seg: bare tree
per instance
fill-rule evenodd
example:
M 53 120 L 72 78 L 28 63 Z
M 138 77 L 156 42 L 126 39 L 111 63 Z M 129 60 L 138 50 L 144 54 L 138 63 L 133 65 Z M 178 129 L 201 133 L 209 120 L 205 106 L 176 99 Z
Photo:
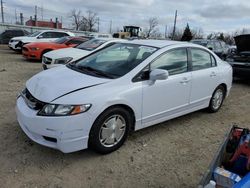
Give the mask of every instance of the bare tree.
M 147 30 L 146 31 L 146 37 L 148 38 L 149 37 L 156 32 L 157 32 L 158 20 L 156 17 L 152 17 L 150 18 L 149 18 L 148 22 L 149 26 Z
M 75 30 L 79 30 L 81 25 L 82 25 L 82 21 L 81 10 L 79 10 L 73 9 L 72 11 L 71 9 L 70 16 L 71 20 L 72 18 L 73 25 L 75 29 Z
M 202 39 L 204 37 L 204 33 L 202 28 L 196 28 L 198 29 L 193 29 L 192 31 L 194 40 L 195 39 Z
M 98 22 L 98 20 L 97 13 L 94 12 L 90 10 L 89 11 L 88 9 L 87 14 L 86 16 L 83 16 L 82 24 L 81 29 L 84 30 L 92 32 L 97 30 L 94 28 L 95 26 Z

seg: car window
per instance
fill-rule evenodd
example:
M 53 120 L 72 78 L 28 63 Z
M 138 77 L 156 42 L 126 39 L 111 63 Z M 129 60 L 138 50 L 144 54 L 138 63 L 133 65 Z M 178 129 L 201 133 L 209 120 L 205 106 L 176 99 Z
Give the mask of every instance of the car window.
M 31 37 L 36 37 L 42 33 L 39 31 L 37 31 L 29 35 Z
M 84 42 L 84 41 L 88 41 L 85 39 L 86 40 L 82 39 L 72 39 L 68 41 L 67 40 L 67 44 L 80 44 Z
M 46 38 L 55 38 L 53 36 L 53 32 L 45 32 L 40 35 L 39 36 L 39 37 Z
M 53 38 L 62 38 L 60 37 L 70 36 L 66 33 L 60 32 L 53 32 L 52 36 L 53 35 L 52 39 Z
M 214 42 L 215 46 L 215 50 L 221 50 L 222 48 L 221 43 L 217 41 Z
M 19 36 L 23 35 L 23 31 L 21 30 L 15 30 L 14 33 L 14 35 Z
M 178 49 L 172 50 L 168 52 L 161 56 L 153 62 L 151 64 L 151 70 L 158 69 L 163 69 L 168 71 L 169 73 L 169 75 L 173 75 L 182 73 L 187 72 L 188 68 L 187 61 L 187 50 L 184 48 L 180 49 Z
M 90 51 L 94 50 L 106 42 L 108 41 L 104 40 L 98 39 L 93 39 L 91 40 L 90 40 L 86 42 L 82 43 L 76 47 L 76 48 L 84 50 Z
M 207 52 L 203 50 L 197 49 L 191 49 L 192 66 L 192 69 L 193 71 L 198 70 L 209 68 L 212 66 L 211 57 L 210 53 Z M 214 63 L 215 65 L 215 61 L 214 59 Z

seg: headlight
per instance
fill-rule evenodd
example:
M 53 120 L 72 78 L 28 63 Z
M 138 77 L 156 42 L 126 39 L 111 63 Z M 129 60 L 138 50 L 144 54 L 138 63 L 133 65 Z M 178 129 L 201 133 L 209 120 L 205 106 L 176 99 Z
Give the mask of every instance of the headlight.
M 48 104 L 44 106 L 42 110 L 38 112 L 38 115 L 43 116 L 61 116 L 70 115 L 74 115 L 85 112 L 89 110 L 91 106 L 91 104 L 77 105 L 64 105 L 52 104 Z
M 31 47 L 33 48 L 29 48 L 33 51 L 39 50 L 39 48 L 35 47 Z
M 66 57 L 64 58 L 60 58 L 55 60 L 54 64 L 66 64 L 72 60 L 74 58 L 70 57 Z

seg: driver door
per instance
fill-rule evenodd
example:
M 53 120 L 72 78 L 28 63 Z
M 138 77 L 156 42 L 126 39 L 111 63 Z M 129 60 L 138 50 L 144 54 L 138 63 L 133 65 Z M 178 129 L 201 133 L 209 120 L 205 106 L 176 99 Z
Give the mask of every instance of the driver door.
M 146 127 L 151 125 L 157 123 L 164 121 L 177 116 L 187 109 L 189 104 L 191 85 L 191 74 L 189 71 L 187 52 L 187 48 L 177 48 L 163 54 L 150 64 L 150 71 L 157 69 L 166 69 L 169 73 L 169 77 L 165 80 L 157 80 L 153 83 L 150 82 L 150 80 L 143 81 L 142 85 L 143 89 L 142 120 L 142 127 Z

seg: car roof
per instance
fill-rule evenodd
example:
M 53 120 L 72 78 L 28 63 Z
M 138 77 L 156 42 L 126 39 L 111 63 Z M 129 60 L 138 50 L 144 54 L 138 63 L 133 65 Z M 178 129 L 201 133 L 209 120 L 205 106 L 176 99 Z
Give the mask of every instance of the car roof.
M 158 48 L 162 48 L 168 46 L 178 44 L 188 44 L 185 42 L 174 41 L 166 40 L 141 40 L 135 39 L 137 40 L 133 40 L 125 41 L 125 43 L 135 44 L 142 45 L 150 46 Z

